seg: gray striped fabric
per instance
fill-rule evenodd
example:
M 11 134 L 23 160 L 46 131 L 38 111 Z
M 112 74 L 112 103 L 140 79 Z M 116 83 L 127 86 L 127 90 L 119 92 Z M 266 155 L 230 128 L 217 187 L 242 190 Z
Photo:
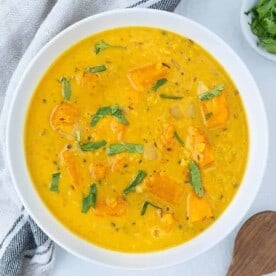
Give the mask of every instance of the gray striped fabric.
M 42 0 L 38 1 L 28 0 L 0 0 L 0 31 L 1 35 L 0 44 L 0 106 L 1 110 L 0 125 L 0 240 L 0 276 L 19 275 L 49 275 L 54 262 L 54 243 L 39 228 L 29 216 L 17 197 L 7 170 L 5 152 L 5 132 L 8 110 L 14 90 L 24 70 L 31 59 L 50 39 L 66 27 L 83 18 L 97 13 L 116 8 L 130 8 L 139 7 L 159 9 L 174 11 L 180 0 L 111 0 L 84 0 L 80 1 L 68 0 Z

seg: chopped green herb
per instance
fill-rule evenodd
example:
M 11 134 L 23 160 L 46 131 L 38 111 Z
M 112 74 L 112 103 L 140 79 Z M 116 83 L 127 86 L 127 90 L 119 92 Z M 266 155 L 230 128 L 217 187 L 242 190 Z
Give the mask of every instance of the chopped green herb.
M 204 190 L 202 184 L 201 175 L 200 170 L 196 163 L 194 161 L 190 161 L 188 165 L 189 172 L 190 176 L 190 182 L 195 191 L 196 194 L 200 197 L 202 197 L 204 194 Z
M 161 96 L 159 97 L 165 99 L 169 99 L 178 100 L 183 99 L 183 97 L 182 96 L 178 96 L 163 94 L 158 95 Z
M 69 81 L 66 77 L 62 77 L 60 80 L 60 82 L 62 85 L 62 93 L 65 100 L 69 101 L 71 96 L 71 86 Z
M 108 155 L 112 155 L 124 152 L 133 153 L 143 153 L 144 151 L 144 146 L 141 144 L 135 144 L 123 142 L 116 144 L 110 144 L 107 149 L 107 153 Z
M 104 65 L 98 65 L 100 66 L 88 67 L 85 69 L 85 72 L 94 73 L 102 72 L 107 70 L 107 67 Z
M 180 137 L 178 133 L 175 131 L 174 134 L 174 136 L 179 143 L 183 146 L 184 146 L 184 142 L 183 141 Z
M 127 188 L 124 189 L 123 193 L 126 195 L 133 191 L 138 184 L 140 184 L 147 175 L 148 174 L 144 171 L 143 170 L 139 170 L 135 178 L 130 184 Z
M 96 142 L 80 143 L 79 141 L 79 145 L 82 151 L 93 151 L 98 149 L 106 145 L 106 141 L 105 140 L 101 140 Z
M 128 121 L 126 118 L 123 114 L 122 110 L 118 107 L 120 106 L 116 104 L 112 106 L 110 106 L 100 107 L 97 111 L 92 117 L 90 124 L 91 126 L 95 126 L 98 122 L 98 121 L 106 116 L 113 116 L 117 118 L 119 122 L 125 125 L 129 124 L 128 123 Z
M 219 96 L 224 88 L 224 85 L 223 84 L 219 84 L 209 91 L 203 93 L 199 95 L 199 98 L 201 101 L 210 100 L 214 97 L 217 96 Z
M 208 120 L 213 116 L 213 113 L 211 112 L 209 112 L 205 114 L 205 119 Z
M 127 47 L 116 45 L 111 45 L 107 43 L 103 40 L 98 41 L 95 45 L 95 53 L 97 54 L 104 50 L 104 49 L 109 48 L 120 48 L 124 49 Z
M 97 195 L 97 188 L 96 184 L 92 184 L 89 189 L 89 192 L 87 196 L 83 198 L 82 205 L 82 211 L 83 213 L 87 213 L 90 208 L 95 208 L 96 201 Z
M 271 53 L 276 54 L 276 0 L 259 0 L 256 5 L 244 14 L 248 14 L 252 13 L 252 20 L 250 24 L 251 30 L 253 34 L 257 36 L 260 40 L 256 43 L 266 50 L 266 51 Z
M 143 204 L 141 211 L 140 215 L 141 214 L 142 217 L 146 212 L 147 208 L 149 206 L 155 207 L 154 208 L 162 210 L 162 208 L 158 206 L 154 205 L 154 204 L 148 201 L 145 201 Z
M 167 83 L 168 80 L 166 78 L 162 78 L 162 79 L 157 80 L 155 84 L 152 86 L 152 90 L 157 91 L 157 89 L 158 89 L 162 86 Z
M 59 172 L 57 173 L 52 174 L 52 178 L 50 187 L 50 191 L 57 192 L 59 192 L 59 186 L 58 186 L 60 178 L 60 174 Z

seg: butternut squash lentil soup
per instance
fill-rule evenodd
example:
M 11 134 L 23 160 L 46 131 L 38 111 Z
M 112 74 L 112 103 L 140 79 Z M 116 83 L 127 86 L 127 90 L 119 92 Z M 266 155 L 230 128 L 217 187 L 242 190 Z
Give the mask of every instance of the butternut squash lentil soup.
M 213 223 L 229 205 L 240 184 L 245 170 L 248 151 L 248 130 L 245 113 L 239 94 L 235 86 L 220 64 L 202 48 L 192 40 L 164 30 L 142 27 L 129 27 L 110 30 L 89 37 L 70 48 L 52 64 L 39 83 L 30 104 L 25 127 L 25 142 L 27 163 L 35 186 L 42 199 L 59 221 L 79 236 L 97 245 L 114 250 L 129 252 L 145 252 L 159 250 L 178 245 L 193 238 Z

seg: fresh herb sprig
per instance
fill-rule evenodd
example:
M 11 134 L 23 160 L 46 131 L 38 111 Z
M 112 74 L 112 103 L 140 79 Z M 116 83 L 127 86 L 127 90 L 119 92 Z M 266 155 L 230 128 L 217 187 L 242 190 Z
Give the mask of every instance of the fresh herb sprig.
M 143 216 L 145 214 L 148 207 L 149 206 L 151 206 L 157 209 L 162 210 L 162 208 L 148 201 L 145 201 L 143 204 L 140 215 Z
M 217 96 L 219 96 L 224 88 L 224 85 L 222 84 L 220 84 L 216 86 L 212 89 L 206 92 L 202 93 L 199 95 L 199 99 L 202 101 L 210 100 Z
M 97 187 L 95 183 L 89 187 L 89 191 L 86 197 L 83 198 L 82 203 L 82 213 L 87 213 L 90 208 L 95 208 L 97 196 Z
M 60 175 L 61 175 L 58 171 L 57 173 L 53 173 L 52 176 L 52 178 L 50 186 L 50 191 L 55 192 L 59 192 L 59 185 Z
M 140 184 L 147 175 L 147 173 L 145 171 L 141 170 L 139 170 L 134 180 L 130 183 L 128 187 L 124 189 L 123 193 L 126 195 L 133 191 L 134 191 L 135 187 Z
M 100 120 L 106 116 L 113 116 L 117 118 L 119 122 L 125 125 L 129 124 L 127 119 L 124 115 L 122 110 L 120 109 L 119 105 L 116 104 L 111 106 L 100 107 L 92 117 L 90 124 L 91 126 L 95 126 L 99 121 Z
M 108 155 L 112 155 L 125 152 L 130 153 L 143 153 L 144 151 L 144 146 L 141 144 L 136 144 L 124 142 L 120 142 L 122 143 L 114 144 L 110 144 L 107 149 L 107 153 Z
M 116 45 L 112 45 L 107 43 L 103 40 L 101 40 L 97 42 L 96 43 L 94 47 L 94 50 L 96 54 L 98 54 L 102 51 L 108 48 L 117 48 L 126 49 L 126 47 L 124 46 Z
M 194 161 L 190 161 L 188 165 L 189 172 L 190 176 L 190 182 L 192 186 L 193 187 L 196 194 L 200 197 L 201 197 L 204 195 L 204 191 L 202 183 L 201 175 L 200 170 L 196 163 Z
M 62 77 L 59 81 L 62 85 L 62 92 L 63 96 L 66 101 L 69 101 L 71 97 L 71 86 L 69 81 L 66 77 Z

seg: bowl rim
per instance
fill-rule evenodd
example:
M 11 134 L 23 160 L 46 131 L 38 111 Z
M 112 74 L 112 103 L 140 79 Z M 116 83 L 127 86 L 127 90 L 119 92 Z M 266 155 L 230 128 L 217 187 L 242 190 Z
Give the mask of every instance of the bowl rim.
M 6 132 L 6 152 L 9 171 L 16 190 L 27 211 L 42 230 L 59 245 L 76 256 L 95 263 L 99 263 L 112 267 L 118 267 L 126 269 L 139 269 L 160 268 L 182 263 L 202 253 L 216 244 L 229 234 L 245 215 L 258 192 L 264 174 L 268 150 L 268 125 L 263 102 L 256 84 L 249 71 L 235 52 L 218 36 L 199 24 L 183 16 L 164 11 L 136 8 L 131 9 L 117 9 L 88 17 L 70 26 L 58 34 L 39 51 L 28 65 L 15 91 L 9 111 Z M 123 253 L 99 247 L 84 240 L 73 233 L 59 222 L 49 210 L 40 198 L 32 182 L 28 172 L 24 155 L 24 139 L 23 135 L 26 110 L 34 89 L 30 93 L 30 86 L 35 87 L 41 76 L 52 62 L 52 49 L 57 58 L 66 49 L 87 36 L 88 30 L 84 31 L 89 25 L 92 29 L 98 27 L 97 31 L 90 31 L 90 35 L 107 29 L 128 26 L 144 26 L 155 27 L 168 30 L 193 39 L 213 56 L 226 70 L 240 91 L 246 110 L 248 121 L 250 144 L 247 168 L 241 185 L 237 193 L 221 216 L 207 229 L 201 234 L 186 243 L 165 250 L 145 253 Z M 105 24 L 105 28 L 96 26 L 95 22 Z M 78 38 L 69 43 L 73 33 Z M 258 147 L 261 142 L 263 146 L 262 151 L 258 151 Z M 254 111 L 258 111 L 258 116 L 254 117 Z M 60 45 L 67 40 L 68 45 Z M 216 54 L 209 49 L 216 49 Z M 251 179 L 255 185 L 250 186 Z M 246 96 L 249 103 L 243 100 Z M 28 98 L 23 93 L 29 93 Z M 258 164 L 259 170 L 254 169 Z
M 240 14 L 240 23 L 242 31 L 243 34 L 246 40 L 251 47 L 253 49 L 259 54 L 267 59 L 271 61 L 276 62 L 276 54 L 273 54 L 268 52 L 264 49 L 262 47 L 258 47 L 257 45 L 258 39 L 252 32 L 249 26 L 249 24 L 251 21 L 252 16 L 251 14 L 247 15 L 244 13 L 247 11 L 253 6 L 257 3 L 258 0 L 243 0 L 241 5 Z

